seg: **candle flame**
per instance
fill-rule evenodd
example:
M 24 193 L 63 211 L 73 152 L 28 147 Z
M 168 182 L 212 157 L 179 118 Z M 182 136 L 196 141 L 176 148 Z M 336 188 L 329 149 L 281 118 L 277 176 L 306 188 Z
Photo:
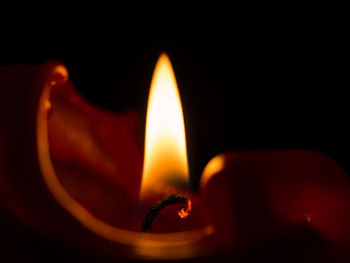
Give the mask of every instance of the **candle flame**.
M 148 101 L 146 124 L 145 144 L 145 148 L 143 172 L 140 194 L 141 199 L 153 192 L 165 194 L 170 194 L 174 192 L 175 186 L 179 185 L 183 186 L 188 184 L 189 179 L 188 172 L 188 165 L 186 148 L 185 131 L 181 101 L 173 69 L 170 60 L 166 54 L 162 53 L 158 60 L 153 74 Z

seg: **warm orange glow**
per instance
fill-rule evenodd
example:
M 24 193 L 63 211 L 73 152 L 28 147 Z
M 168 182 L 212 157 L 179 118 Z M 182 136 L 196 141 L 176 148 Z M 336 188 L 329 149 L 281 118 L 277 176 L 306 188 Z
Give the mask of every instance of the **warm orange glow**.
M 190 200 L 188 200 L 187 205 L 187 207 L 186 208 L 182 208 L 178 211 L 178 215 L 182 218 L 183 218 L 183 219 L 188 217 L 191 214 L 192 210 L 192 205 Z
M 204 170 L 201 177 L 200 184 L 201 188 L 211 180 L 214 175 L 218 172 L 224 168 L 225 164 L 225 159 L 223 155 L 218 155 L 209 161 Z
M 148 102 L 146 124 L 145 147 L 143 174 L 140 196 L 141 199 L 153 192 L 165 194 L 171 194 L 174 186 L 179 185 L 183 186 L 188 184 L 188 165 L 186 147 L 184 122 L 181 102 L 173 69 L 170 60 L 164 52 L 159 58 L 155 68 L 152 80 Z

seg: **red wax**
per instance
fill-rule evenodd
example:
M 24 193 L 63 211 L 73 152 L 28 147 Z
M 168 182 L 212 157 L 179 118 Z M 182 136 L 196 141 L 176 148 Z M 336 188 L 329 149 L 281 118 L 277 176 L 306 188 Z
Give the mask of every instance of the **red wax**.
M 217 227 L 217 231 L 223 236 L 223 240 L 232 247 L 248 246 L 259 240 L 288 232 L 292 229 L 299 228 L 311 231 L 329 243 L 329 247 L 336 247 L 336 251 L 349 257 L 350 241 L 350 209 L 350 180 L 338 164 L 330 158 L 320 153 L 304 150 L 286 150 L 284 151 L 249 151 L 223 154 L 214 158 L 208 166 L 210 172 L 202 178 L 204 185 L 200 192 L 208 220 Z
M 82 99 L 74 89 L 63 66 L 57 63 L 49 63 L 41 66 L 17 66 L 0 68 L 0 83 L 1 89 L 0 106 L 0 200 L 8 212 L 30 228 L 78 247 L 96 251 L 102 254 L 117 257 L 138 258 L 177 259 L 222 254 L 237 258 L 244 257 L 265 247 L 266 241 L 278 236 L 279 249 L 284 244 L 290 245 L 288 252 L 305 240 L 305 233 L 312 233 L 322 244 L 322 251 L 336 261 L 338 255 L 349 256 L 350 246 L 350 181 L 341 168 L 332 159 L 319 153 L 301 150 L 279 151 L 256 151 L 228 153 L 215 157 L 204 171 L 199 195 L 188 191 L 179 193 L 190 195 L 193 205 L 193 214 L 184 221 L 177 216 L 176 207 L 167 207 L 160 213 L 153 226 L 154 233 L 177 232 L 181 234 L 146 236 L 138 233 L 143 217 L 140 211 L 138 196 L 141 179 L 143 154 L 137 113 L 132 111 L 116 114 L 98 109 Z M 38 122 L 42 107 L 46 107 L 47 130 L 51 159 L 55 175 L 62 189 L 53 184 L 41 159 L 42 150 L 37 142 L 44 139 L 38 136 Z M 307 255 L 323 257 L 316 249 L 310 249 Z M 47 89 L 51 93 L 49 101 L 40 101 Z

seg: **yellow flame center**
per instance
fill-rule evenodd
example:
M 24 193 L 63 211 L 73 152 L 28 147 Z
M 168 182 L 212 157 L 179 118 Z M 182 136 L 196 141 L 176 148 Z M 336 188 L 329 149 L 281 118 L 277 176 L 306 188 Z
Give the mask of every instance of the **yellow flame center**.
M 162 53 L 157 62 L 153 75 L 148 101 L 146 124 L 145 148 L 143 174 L 140 195 L 141 199 L 153 192 L 159 193 L 170 194 L 177 185 L 188 185 L 188 165 L 186 148 L 185 131 L 183 115 L 180 96 L 178 90 L 174 72 L 170 60 L 166 54 Z

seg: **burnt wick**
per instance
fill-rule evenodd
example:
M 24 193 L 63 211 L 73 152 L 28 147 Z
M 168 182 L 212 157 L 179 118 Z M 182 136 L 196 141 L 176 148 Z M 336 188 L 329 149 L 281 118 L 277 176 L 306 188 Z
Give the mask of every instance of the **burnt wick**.
M 189 216 L 191 214 L 192 208 L 190 199 L 186 196 L 178 194 L 174 194 L 163 198 L 155 203 L 146 214 L 142 224 L 141 232 L 151 232 L 152 224 L 157 215 L 161 209 L 162 209 L 166 206 L 176 204 L 186 204 L 186 207 L 181 208 L 178 210 L 178 214 L 181 218 L 185 218 Z

